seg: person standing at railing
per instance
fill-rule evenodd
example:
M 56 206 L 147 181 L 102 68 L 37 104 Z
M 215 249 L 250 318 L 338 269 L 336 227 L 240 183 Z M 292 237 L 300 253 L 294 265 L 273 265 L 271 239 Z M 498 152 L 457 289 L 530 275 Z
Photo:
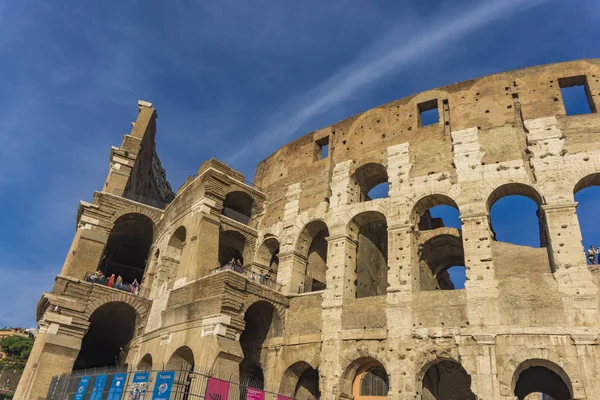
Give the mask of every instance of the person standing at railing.
M 122 287 L 123 283 L 123 279 L 119 274 L 116 279 L 116 288 L 119 289 Z
M 115 280 L 115 276 L 116 275 L 112 274 L 109 279 L 108 282 L 107 286 L 109 287 L 113 287 L 114 285 Z

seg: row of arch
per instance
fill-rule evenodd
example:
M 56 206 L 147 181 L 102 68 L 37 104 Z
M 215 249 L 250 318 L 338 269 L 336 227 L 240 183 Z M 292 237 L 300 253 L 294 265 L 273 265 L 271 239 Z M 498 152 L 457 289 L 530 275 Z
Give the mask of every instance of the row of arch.
M 431 237 L 429 242 L 419 242 L 419 253 L 423 276 L 428 275 L 429 282 L 421 285 L 422 290 L 456 288 L 447 271 L 457 267 L 464 268 L 464 254 L 459 220 L 460 210 L 456 201 L 445 194 L 432 194 L 419 199 L 413 207 L 409 220 L 418 232 L 422 232 L 450 226 L 444 219 L 435 214 L 436 209 L 445 208 L 441 214 L 447 216 L 450 209 L 453 214 L 455 233 Z M 141 214 L 125 214 L 116 220 L 105 247 L 99 267 L 108 277 L 112 274 L 120 275 L 125 282 L 142 281 L 155 235 L 156 228 L 149 218 Z M 347 227 L 347 234 L 357 242 L 357 297 L 380 294 L 385 293 L 387 272 L 387 223 L 385 215 L 380 211 L 368 211 L 353 217 Z M 329 229 L 324 220 L 314 220 L 304 226 L 297 238 L 294 249 L 305 261 L 304 282 L 298 290 L 303 292 L 321 290 L 326 287 L 327 240 Z M 219 265 L 235 260 L 245 264 L 253 259 L 258 266 L 276 278 L 278 272 L 280 243 L 276 236 L 267 234 L 255 253 L 245 238 L 240 232 L 221 229 L 219 236 Z M 538 226 L 536 230 L 539 241 L 527 244 L 542 247 L 548 247 L 548 231 L 540 208 L 544 203 L 542 196 L 531 186 L 520 183 L 509 183 L 495 189 L 486 200 L 489 213 L 496 204 L 506 197 L 519 196 L 534 204 L 530 209 L 530 219 L 536 219 Z M 184 225 L 174 230 L 162 255 L 158 249 L 153 254 L 155 261 L 162 257 L 172 266 L 169 274 L 163 274 L 155 284 L 159 286 L 176 275 L 177 268 L 185 257 L 185 249 L 188 234 Z M 574 186 L 576 194 L 590 186 L 600 186 L 600 174 L 593 174 L 584 178 Z M 242 201 L 236 198 L 244 196 L 233 193 L 227 194 L 245 206 L 236 208 L 251 215 L 251 198 Z M 366 173 L 359 173 L 358 178 L 368 189 L 376 180 Z M 505 223 L 512 218 L 511 212 L 505 212 L 499 218 Z M 493 214 L 490 223 L 493 237 L 497 221 Z M 522 220 L 524 216 L 520 214 L 512 220 Z M 499 237 L 501 241 L 512 242 L 505 237 Z M 513 235 L 517 235 L 523 230 L 515 229 Z

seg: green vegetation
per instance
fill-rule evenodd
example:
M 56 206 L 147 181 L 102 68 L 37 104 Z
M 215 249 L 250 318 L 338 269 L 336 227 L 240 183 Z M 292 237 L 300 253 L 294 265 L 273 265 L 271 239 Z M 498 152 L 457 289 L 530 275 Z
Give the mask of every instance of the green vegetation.
M 6 357 L 0 361 L 0 370 L 2 366 L 10 366 L 21 370 L 24 368 L 33 346 L 33 342 L 32 338 L 13 335 L 3 338 L 0 342 L 1 349 L 6 353 Z

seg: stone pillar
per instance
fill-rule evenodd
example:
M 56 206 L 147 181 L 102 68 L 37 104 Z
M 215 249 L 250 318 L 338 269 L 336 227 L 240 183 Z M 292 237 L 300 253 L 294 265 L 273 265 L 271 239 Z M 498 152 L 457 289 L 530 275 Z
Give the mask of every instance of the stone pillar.
M 593 333 L 587 334 L 571 334 L 571 338 L 576 349 L 579 366 L 583 382 L 577 382 L 576 385 L 582 385 L 585 393 L 588 399 L 596 399 L 600 398 L 600 385 L 598 379 L 600 372 L 600 367 L 596 353 L 597 344 L 596 343 L 598 335 Z M 572 376 L 570 380 L 574 380 Z
M 71 372 L 72 369 L 81 347 L 81 339 L 71 336 L 58 333 L 59 324 L 53 323 L 46 325 L 43 321 L 40 325 L 40 332 L 36 338 L 32 352 L 28 360 L 14 398 L 16 400 L 28 400 L 32 399 L 45 398 L 52 378 L 57 375 Z
M 351 173 L 353 163 L 352 159 L 342 162 L 335 165 L 331 180 L 331 190 L 330 207 L 332 208 L 357 202 L 360 197 L 360 190 L 356 185 L 352 184 Z
M 307 258 L 303 255 L 292 251 L 290 252 L 280 253 L 279 258 L 279 268 L 277 278 L 277 282 L 282 285 L 282 292 L 285 294 L 298 294 L 300 288 L 304 286 L 306 272 Z
M 403 330 L 410 329 L 412 325 L 412 313 L 411 308 L 414 285 L 414 274 L 418 274 L 418 266 L 414 270 L 416 251 L 416 239 L 414 234 L 410 225 L 402 224 L 397 224 L 388 226 L 388 264 L 389 268 L 388 272 L 387 307 L 388 334 L 390 338 L 400 338 Z
M 96 271 L 99 265 L 107 240 L 107 236 L 104 232 L 90 228 L 86 225 L 81 225 L 77 230 L 70 249 L 62 269 L 60 275 L 65 276 L 69 276 L 74 278 L 83 279 L 87 273 Z
M 345 298 L 356 298 L 356 263 L 357 243 L 345 234 L 338 234 L 336 235 L 330 235 L 327 239 L 328 243 L 327 264 L 326 280 L 327 286 L 324 296 L 324 304 L 341 305 L 341 301 Z
M 408 180 L 410 171 L 413 165 L 410 163 L 409 148 L 409 143 L 404 143 L 393 146 L 387 147 L 388 159 L 388 165 L 387 169 L 388 173 L 389 189 L 389 196 L 394 197 L 399 196 L 401 191 L 402 183 Z
M 563 295 L 563 302 L 569 324 L 580 325 L 595 325 L 597 318 L 598 304 L 597 299 L 598 289 L 592 281 L 592 276 L 588 269 L 582 244 L 581 232 L 576 213 L 576 202 L 568 203 L 554 203 L 541 206 L 545 219 L 549 243 L 548 249 L 554 271 L 554 275 L 558 283 L 559 290 Z
M 473 335 L 473 339 L 477 342 L 476 351 L 467 348 L 472 346 L 461 346 L 460 350 L 464 350 L 461 353 L 464 363 L 470 362 L 476 372 L 471 374 L 472 381 L 471 385 L 471 389 L 479 398 L 492 400 L 501 398 L 499 382 L 497 376 L 496 351 L 495 344 L 495 335 L 491 334 L 481 334 L 479 335 Z
M 211 212 L 216 204 L 214 200 L 205 197 L 192 206 L 193 223 L 187 241 L 186 250 L 188 253 L 186 264 L 180 263 L 178 277 L 188 281 L 192 281 L 208 275 L 211 269 L 215 268 L 218 261 L 219 243 L 219 235 L 220 221 L 218 216 Z
M 471 326 L 482 326 L 499 325 L 500 319 L 498 305 L 498 283 L 496 279 L 491 246 L 492 237 L 487 212 L 461 215 L 463 242 L 463 247 L 465 258 L 467 280 L 465 285 L 468 303 L 468 318 Z

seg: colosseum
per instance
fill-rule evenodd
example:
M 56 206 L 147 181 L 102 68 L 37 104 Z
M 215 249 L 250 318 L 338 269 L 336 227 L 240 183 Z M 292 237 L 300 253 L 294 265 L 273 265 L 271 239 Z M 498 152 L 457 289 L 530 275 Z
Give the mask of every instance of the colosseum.
M 203 377 L 220 377 L 241 388 L 228 398 L 240 398 L 247 388 L 256 388 L 267 399 L 487 399 L 600 399 L 599 297 L 600 273 L 587 265 L 574 194 L 588 186 L 600 186 L 600 58 L 532 67 L 461 82 L 397 100 L 303 136 L 286 145 L 258 164 L 253 183 L 225 163 L 210 158 L 174 193 L 155 150 L 157 112 L 149 102 L 139 101 L 137 119 L 118 147 L 111 147 L 107 180 L 90 202 L 79 202 L 74 240 L 51 291 L 42 295 L 36 314 L 40 330 L 15 399 L 53 398 L 61 376 L 82 376 L 93 371 L 176 371 L 172 398 L 193 400 L 206 397 Z M 498 241 L 488 213 L 496 201 L 511 195 L 526 196 L 538 205 L 539 248 Z M 590 113 L 569 116 L 560 90 L 575 86 L 584 87 Z M 446 226 L 429 211 L 439 205 L 451 206 L 460 213 L 460 229 Z M 447 269 L 462 265 L 467 272 L 464 288 L 454 288 Z M 381 183 L 389 183 L 388 197 L 371 199 L 367 193 Z M 423 114 L 437 109 L 437 121 L 425 123 Z M 150 375 L 148 391 L 156 380 Z

